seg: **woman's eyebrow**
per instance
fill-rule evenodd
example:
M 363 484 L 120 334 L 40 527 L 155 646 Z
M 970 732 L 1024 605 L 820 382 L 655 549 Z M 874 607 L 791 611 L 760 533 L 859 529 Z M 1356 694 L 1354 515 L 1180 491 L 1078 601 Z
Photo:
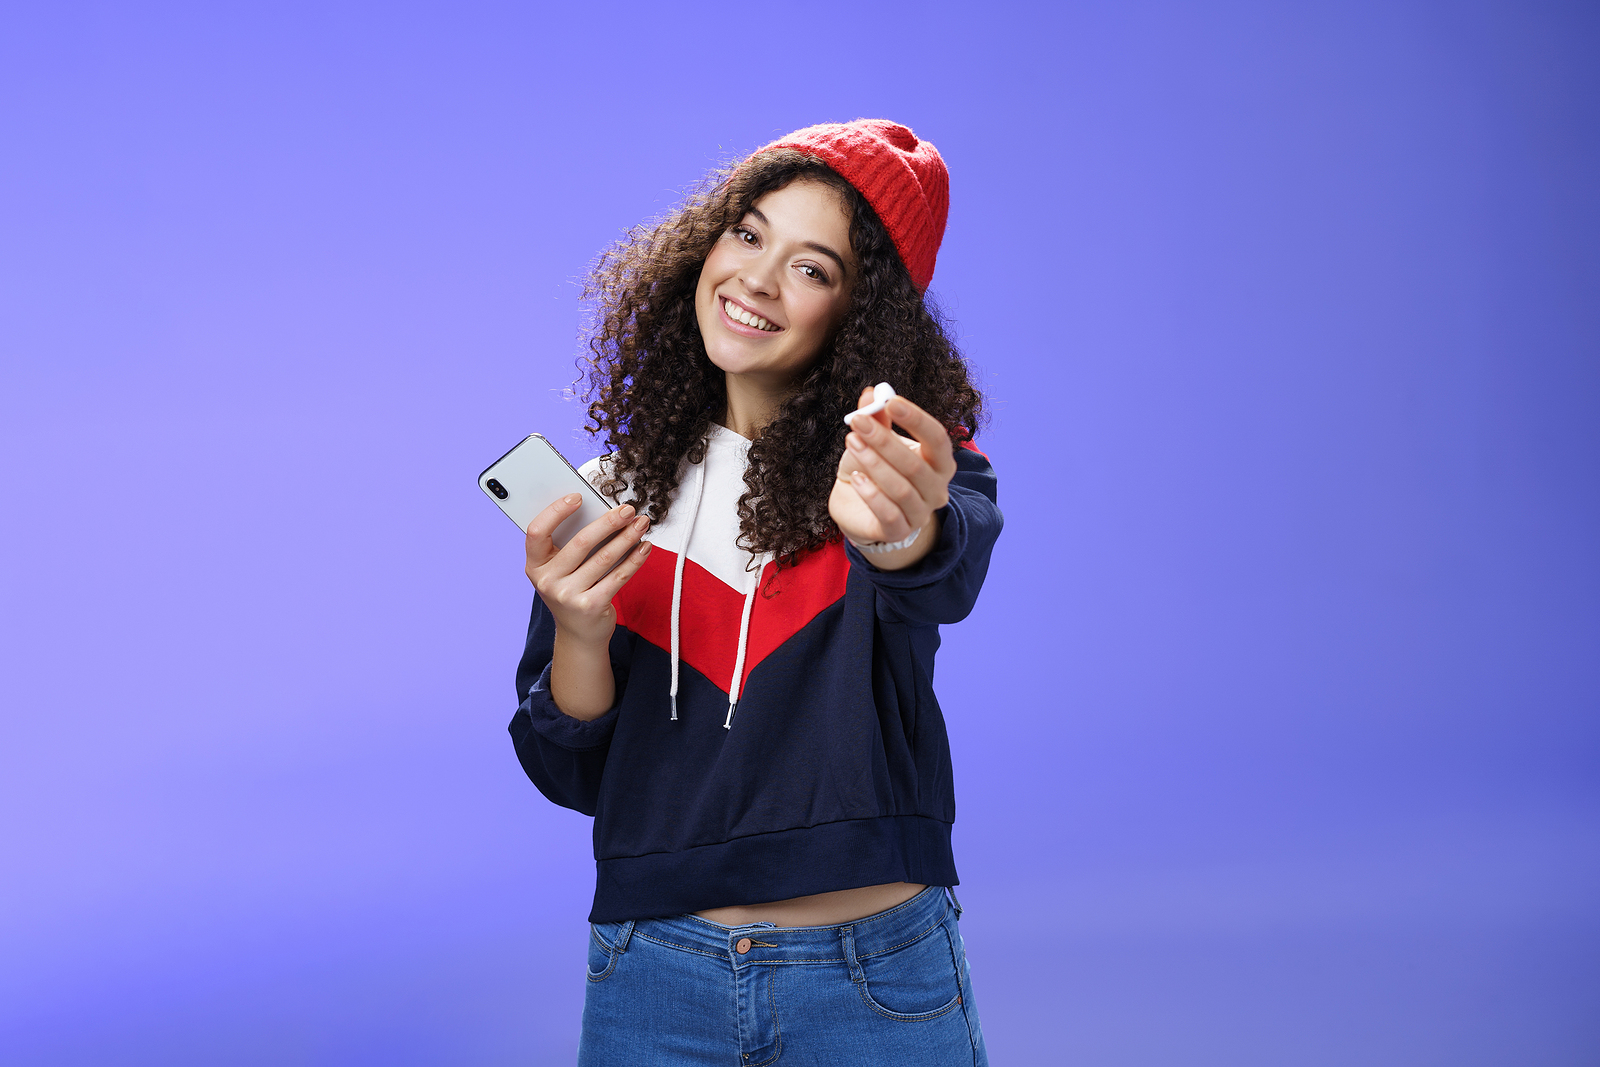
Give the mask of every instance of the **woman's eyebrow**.
M 837 263 L 841 273 L 847 273 L 847 268 L 845 262 L 839 254 L 829 247 L 820 243 L 810 242 L 804 242 L 802 246 L 825 255 L 831 258 Z
M 802 246 L 827 256 L 834 260 L 842 273 L 848 273 L 848 268 L 842 257 L 830 247 L 816 242 L 801 242 Z M 747 214 L 754 217 L 763 224 L 770 226 L 770 222 L 765 215 L 753 206 L 747 210 Z

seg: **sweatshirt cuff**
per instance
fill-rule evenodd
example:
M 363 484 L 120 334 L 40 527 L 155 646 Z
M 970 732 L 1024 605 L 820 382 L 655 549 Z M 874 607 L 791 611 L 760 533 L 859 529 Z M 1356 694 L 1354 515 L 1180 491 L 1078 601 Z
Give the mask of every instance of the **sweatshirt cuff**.
M 544 740 L 559 747 L 574 751 L 590 750 L 606 745 L 614 731 L 624 687 L 619 677 L 616 687 L 615 703 L 604 714 L 593 720 L 586 721 L 564 714 L 556 704 L 550 691 L 551 664 L 547 664 L 521 704 L 519 711 L 527 713 L 533 728 Z
M 915 564 L 899 570 L 881 571 L 846 538 L 844 542 L 847 555 L 853 566 L 864 571 L 875 584 L 885 588 L 912 589 L 935 584 L 949 575 L 960 563 L 968 543 L 968 524 L 952 493 L 949 504 L 935 512 L 940 521 L 939 539 L 932 550 Z

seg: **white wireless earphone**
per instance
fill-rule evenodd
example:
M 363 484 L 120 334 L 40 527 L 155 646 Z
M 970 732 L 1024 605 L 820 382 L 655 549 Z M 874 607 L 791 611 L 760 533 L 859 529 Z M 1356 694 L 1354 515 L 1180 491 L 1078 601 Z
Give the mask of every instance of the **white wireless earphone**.
M 844 416 L 844 421 L 847 427 L 852 425 L 852 420 L 857 416 L 871 416 L 883 410 L 890 399 L 897 395 L 893 387 L 888 382 L 883 382 L 876 385 L 873 390 L 873 401 L 865 407 L 849 413 Z

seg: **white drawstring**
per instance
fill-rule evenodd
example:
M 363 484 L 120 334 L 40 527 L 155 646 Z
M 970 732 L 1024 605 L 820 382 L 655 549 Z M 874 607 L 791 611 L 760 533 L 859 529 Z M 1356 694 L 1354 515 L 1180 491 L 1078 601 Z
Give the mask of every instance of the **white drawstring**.
M 706 477 L 703 463 L 689 467 L 695 473 L 696 485 L 694 500 L 675 562 L 671 611 L 671 679 L 669 695 L 672 720 L 677 721 L 676 699 L 679 686 L 680 640 L 680 612 L 684 569 L 695 523 L 704 493 Z
M 695 484 L 692 503 L 682 541 L 675 561 L 671 609 L 671 678 L 669 694 L 672 721 L 676 721 L 681 657 L 681 606 L 684 570 L 696 521 L 705 493 L 708 458 L 690 468 Z M 734 671 L 728 688 L 729 706 L 724 728 L 729 729 L 738 702 L 748 644 L 749 628 L 754 602 L 768 556 L 763 553 L 752 556 L 753 574 L 744 599 Z
M 765 563 L 765 555 L 758 555 L 753 558 L 754 572 L 753 579 L 745 597 L 741 620 L 738 646 L 735 666 L 729 688 L 729 706 L 724 728 L 731 729 L 731 722 L 738 702 L 748 641 L 749 624 L 756 594 L 759 588 L 762 573 Z

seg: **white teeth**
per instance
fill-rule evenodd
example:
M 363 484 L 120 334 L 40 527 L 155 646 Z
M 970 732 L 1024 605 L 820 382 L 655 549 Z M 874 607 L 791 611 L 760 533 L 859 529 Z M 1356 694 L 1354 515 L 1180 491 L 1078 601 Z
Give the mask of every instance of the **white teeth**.
M 768 321 L 745 310 L 731 301 L 724 299 L 725 310 L 729 317 L 743 324 L 755 327 L 764 331 L 772 331 L 776 329 Z

